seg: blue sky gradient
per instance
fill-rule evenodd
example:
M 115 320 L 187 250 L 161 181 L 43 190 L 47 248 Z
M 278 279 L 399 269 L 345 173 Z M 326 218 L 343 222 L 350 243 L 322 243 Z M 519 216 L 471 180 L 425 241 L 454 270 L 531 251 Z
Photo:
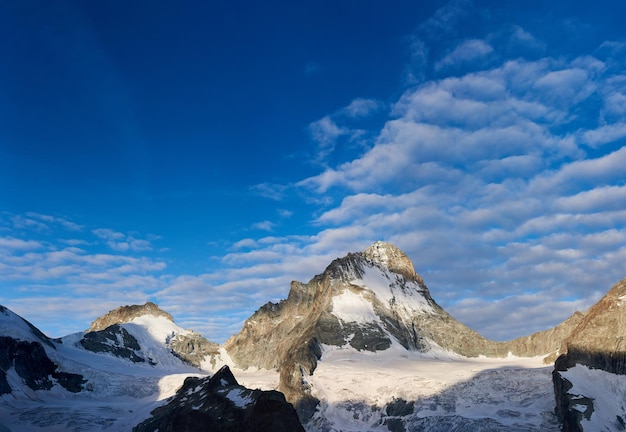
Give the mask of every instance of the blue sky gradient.
M 544 329 L 589 306 L 626 274 L 626 33 L 622 23 L 626 7 L 613 1 L 584 2 L 404 1 L 366 2 L 190 2 L 174 5 L 145 2 L 8 1 L 0 4 L 0 291 L 0 302 L 55 337 L 86 329 L 94 318 L 120 305 L 155 301 L 179 322 L 220 343 L 240 329 L 244 319 L 265 302 L 286 298 L 291 280 L 307 281 L 335 258 L 364 248 L 376 240 L 389 240 L 408 253 L 436 300 L 458 319 L 490 338 L 506 339 Z

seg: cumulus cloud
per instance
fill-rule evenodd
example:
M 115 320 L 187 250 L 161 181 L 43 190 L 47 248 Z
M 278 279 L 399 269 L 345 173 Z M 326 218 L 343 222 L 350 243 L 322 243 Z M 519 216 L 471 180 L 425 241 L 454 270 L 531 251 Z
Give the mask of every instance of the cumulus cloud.
M 592 147 L 598 147 L 598 146 L 616 141 L 626 137 L 626 123 L 620 123 L 616 124 L 605 125 L 593 130 L 585 131 L 582 139 Z M 626 98 L 624 100 L 626 103 Z

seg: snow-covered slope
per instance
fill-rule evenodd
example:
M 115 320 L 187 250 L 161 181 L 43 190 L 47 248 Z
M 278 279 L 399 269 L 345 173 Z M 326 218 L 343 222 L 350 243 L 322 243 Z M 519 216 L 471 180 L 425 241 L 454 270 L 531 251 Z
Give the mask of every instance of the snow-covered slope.
M 55 374 L 64 373 L 82 377 L 82 389 L 72 392 L 58 385 L 35 390 L 26 385 L 26 380 L 16 372 L 16 358 L 11 358 L 8 370 L 8 382 L 12 391 L 0 397 L 0 430 L 23 431 L 39 430 L 54 431 L 88 431 L 100 429 L 117 430 L 128 430 L 150 415 L 150 411 L 174 394 L 187 376 L 203 376 L 207 374 L 173 356 L 167 345 L 167 338 L 186 331 L 167 319 L 149 315 L 138 317 L 122 326 L 140 343 L 139 352 L 149 358 L 150 362 L 138 363 L 106 353 L 97 353 L 86 350 L 79 342 L 85 334 L 79 333 L 65 337 L 58 341 L 52 341 L 7 308 L 1 308 L 0 313 L 0 334 L 41 346 L 47 357 L 55 366 Z M 54 384 L 54 376 L 49 378 Z
M 0 305 L 0 336 L 4 336 L 23 341 L 43 343 L 49 346 L 53 343 L 40 331 L 30 323 L 4 306 Z
M 320 400 L 318 410 L 306 427 L 308 431 L 385 431 L 394 430 L 444 432 L 457 430 L 470 431 L 559 431 L 561 426 L 553 413 L 554 403 L 551 381 L 551 368 L 542 364 L 541 358 L 468 358 L 443 351 L 432 350 L 427 353 L 408 352 L 397 343 L 382 352 L 358 351 L 351 347 L 325 347 L 316 371 L 308 380 L 312 394 Z

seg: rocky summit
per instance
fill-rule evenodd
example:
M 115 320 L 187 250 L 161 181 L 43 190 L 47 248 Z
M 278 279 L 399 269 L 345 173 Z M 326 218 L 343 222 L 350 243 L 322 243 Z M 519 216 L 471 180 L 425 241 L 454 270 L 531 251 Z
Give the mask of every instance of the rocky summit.
M 148 353 L 142 353 L 139 342 L 125 327 L 144 317 L 152 317 L 166 321 L 167 326 L 171 327 L 171 331 L 163 341 L 173 355 L 185 362 L 197 367 L 201 367 L 202 363 L 207 360 L 214 365 L 219 354 L 219 345 L 209 341 L 199 334 L 191 330 L 184 330 L 175 325 L 173 317 L 150 301 L 142 305 L 128 305 L 117 308 L 96 319 L 91 325 L 80 341 L 85 349 L 95 352 L 104 352 L 136 362 L 154 361 Z
M 237 366 L 280 370 L 280 389 L 297 408 L 302 419 L 306 420 L 314 411 L 318 401 L 312 397 L 306 383 L 308 376 L 314 373 L 324 346 L 350 346 L 357 350 L 374 352 L 388 350 L 396 341 L 407 351 L 429 352 L 435 348 L 468 357 L 486 356 L 504 357 L 511 353 L 522 356 L 546 355 L 557 352 L 570 327 L 578 323 L 576 318 L 555 330 L 540 333 L 509 342 L 496 342 L 488 340 L 455 319 L 437 304 L 406 254 L 390 243 L 376 242 L 363 252 L 353 253 L 335 260 L 320 274 L 312 278 L 308 283 L 292 282 L 288 298 L 278 303 L 268 303 L 255 312 L 245 323 L 240 333 L 227 340 L 225 347 Z
M 101 331 L 114 324 L 122 324 L 127 323 L 138 317 L 146 315 L 159 316 L 163 317 L 173 322 L 174 320 L 172 316 L 158 307 L 155 303 L 147 302 L 143 305 L 128 305 L 119 307 L 94 320 L 86 332 Z

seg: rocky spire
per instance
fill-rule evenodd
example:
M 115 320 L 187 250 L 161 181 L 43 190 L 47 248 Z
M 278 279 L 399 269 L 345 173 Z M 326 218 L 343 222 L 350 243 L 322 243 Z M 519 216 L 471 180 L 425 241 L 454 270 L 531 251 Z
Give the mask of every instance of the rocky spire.
M 377 241 L 366 249 L 364 253 L 365 258 L 373 262 L 378 263 L 392 271 L 403 275 L 408 280 L 415 280 L 417 276 L 412 263 L 406 254 L 391 243 L 381 241 Z

